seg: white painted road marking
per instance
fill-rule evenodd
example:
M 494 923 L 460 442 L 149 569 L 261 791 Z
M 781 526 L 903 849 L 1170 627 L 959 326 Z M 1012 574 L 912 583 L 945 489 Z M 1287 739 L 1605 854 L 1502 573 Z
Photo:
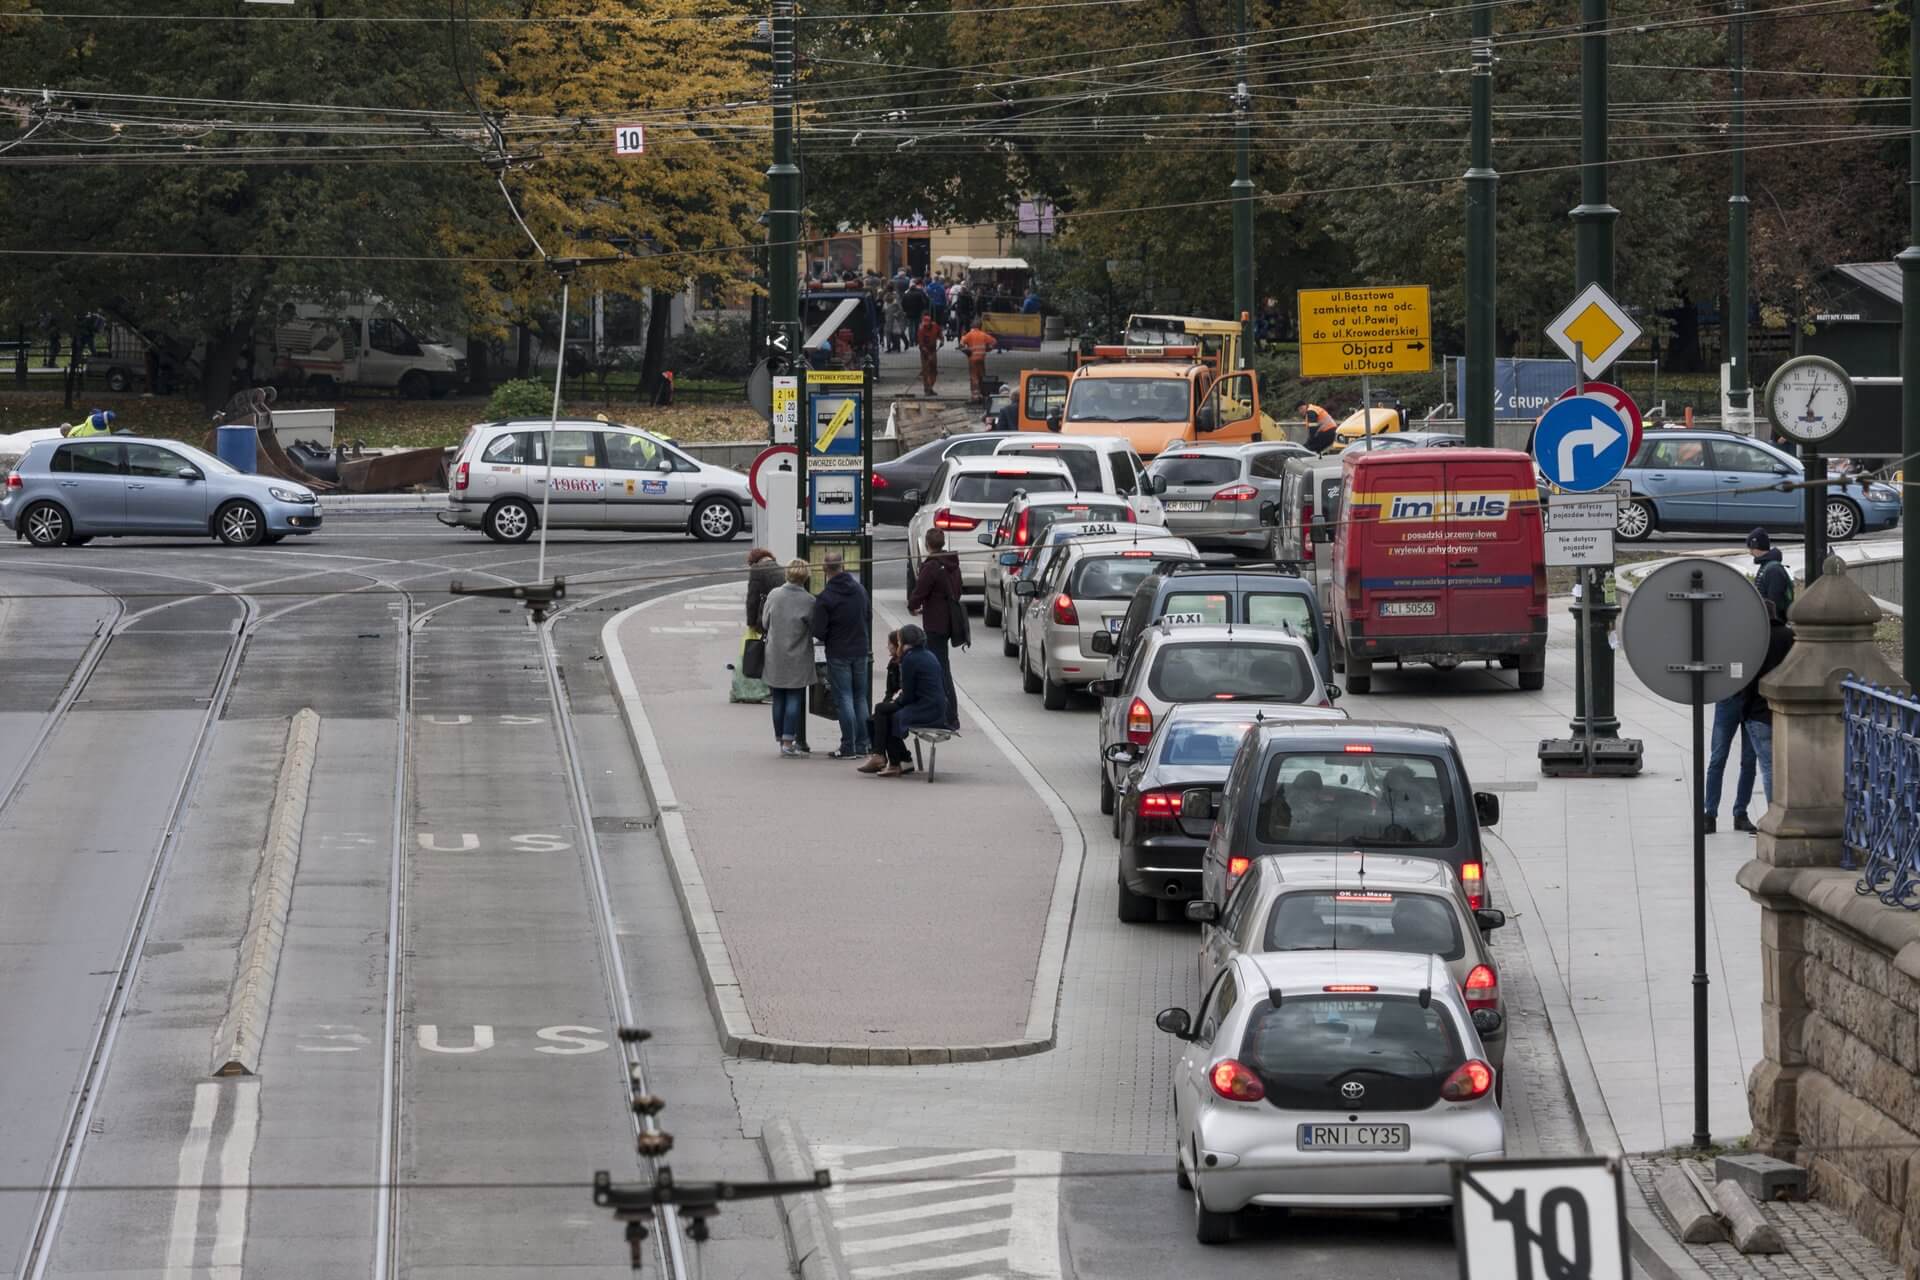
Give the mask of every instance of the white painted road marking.
M 979 1276 L 1013 1280 L 1057 1280 L 1062 1275 L 1058 1238 L 1059 1153 L 998 1149 L 948 1150 L 907 1149 L 827 1145 L 815 1148 L 816 1163 L 831 1169 L 835 1183 L 823 1196 L 854 1280 L 906 1280 L 929 1271 L 951 1276 L 956 1268 L 973 1267 Z
M 486 1024 L 476 1024 L 472 1029 L 472 1040 L 467 1046 L 444 1046 L 440 1043 L 439 1028 L 436 1024 L 423 1024 L 416 1027 L 417 1041 L 420 1048 L 430 1052 L 450 1054 L 469 1054 L 481 1052 L 492 1047 L 494 1042 L 493 1027 Z
M 203 1272 L 208 1280 L 241 1280 L 252 1160 L 258 1136 L 259 1083 L 256 1079 L 230 1082 L 203 1082 L 196 1085 L 188 1131 L 179 1156 L 174 1208 L 166 1250 L 164 1280 L 193 1280 Z M 209 1264 L 205 1269 L 197 1265 L 204 1184 L 223 1097 L 228 1100 L 228 1128 L 220 1140 Z
M 166 1257 L 166 1280 L 190 1280 L 197 1241 L 201 1185 L 204 1181 L 220 1087 L 216 1082 L 202 1082 L 196 1086 L 188 1133 L 179 1155 L 174 1210 Z
M 252 1157 L 258 1132 L 259 1108 L 259 1081 L 239 1081 L 230 1092 L 233 1100 L 232 1125 L 221 1147 L 221 1185 L 216 1204 L 215 1227 L 210 1280 L 241 1280 Z

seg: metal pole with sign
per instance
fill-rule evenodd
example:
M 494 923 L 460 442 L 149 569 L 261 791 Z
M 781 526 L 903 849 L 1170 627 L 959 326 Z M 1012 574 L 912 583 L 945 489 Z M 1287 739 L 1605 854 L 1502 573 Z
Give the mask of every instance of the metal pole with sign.
M 1765 417 L 1778 433 L 1800 446 L 1803 461 L 1805 557 L 1805 580 L 1809 586 L 1815 581 L 1825 557 L 1826 529 L 1827 463 L 1821 447 L 1848 423 L 1856 397 L 1855 384 L 1842 366 L 1825 357 L 1801 355 L 1785 361 L 1770 378 L 1763 393 Z
M 1710 1145 L 1707 1099 L 1709 978 L 1706 965 L 1705 774 L 1707 767 L 1704 718 L 1707 705 L 1742 691 L 1752 682 L 1768 651 L 1769 631 L 1767 610 L 1752 582 L 1743 573 L 1719 560 L 1692 558 L 1672 561 L 1647 576 L 1632 594 L 1622 624 L 1623 644 L 1632 669 L 1653 694 L 1691 707 L 1692 751 L 1693 864 L 1695 967 L 1693 976 L 1694 1144 L 1703 1149 Z
M 1628 1280 L 1630 1263 L 1621 1160 L 1617 1156 L 1460 1161 L 1452 1165 L 1455 1237 L 1458 1247 L 1461 1280 Z

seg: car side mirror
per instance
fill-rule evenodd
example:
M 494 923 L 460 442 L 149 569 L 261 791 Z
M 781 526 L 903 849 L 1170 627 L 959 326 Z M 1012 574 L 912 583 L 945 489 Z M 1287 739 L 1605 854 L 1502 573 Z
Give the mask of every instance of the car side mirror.
M 1047 430 L 1057 433 L 1062 430 L 1063 418 L 1062 412 L 1056 411 L 1049 415 L 1046 420 Z
M 1160 1011 L 1156 1016 L 1155 1024 L 1160 1030 L 1182 1040 L 1192 1040 L 1190 1031 L 1191 1017 L 1185 1009 L 1174 1007 Z
M 1311 527 L 1311 539 L 1316 544 L 1324 544 L 1331 543 L 1334 539 L 1334 528 L 1323 516 L 1314 516 Z
M 1113 636 L 1107 632 L 1096 632 L 1091 639 L 1091 648 L 1096 654 L 1111 655 L 1114 651 Z
M 1149 491 L 1156 496 L 1164 494 L 1168 488 L 1168 479 L 1163 475 L 1153 475 L 1148 478 Z
M 177 478 L 186 481 L 197 481 L 203 478 L 201 471 L 197 468 L 192 466 L 183 466 L 175 472 Z
M 1025 579 L 1017 581 L 1013 585 L 1014 595 L 1019 598 L 1029 599 L 1039 596 L 1039 582 Z
M 1219 904 L 1207 899 L 1197 899 L 1186 902 L 1184 910 L 1185 918 L 1191 922 L 1203 924 L 1211 924 L 1218 921 L 1220 913 Z
M 1792 468 L 1784 464 L 1776 464 L 1773 468 L 1773 474 L 1784 476 L 1792 475 Z
M 1504 1015 L 1497 1009 L 1481 1009 L 1473 1012 L 1472 1018 L 1476 1031 L 1483 1036 L 1499 1031 L 1504 1024 Z
M 1326 696 L 1329 701 L 1336 701 L 1343 696 L 1343 690 L 1338 686 L 1330 684 L 1326 686 L 1325 692 Z
M 1484 827 L 1497 825 L 1500 819 L 1500 804 L 1497 795 L 1485 792 L 1474 792 L 1473 799 L 1479 825 Z
M 1488 932 L 1503 927 L 1506 922 L 1506 914 L 1503 910 L 1488 908 L 1479 908 L 1474 911 L 1474 916 L 1477 927 L 1483 932 Z
M 993 546 L 995 541 L 995 526 L 989 525 L 979 531 L 976 535 L 976 541 L 983 546 Z
M 1112 763 L 1127 765 L 1135 763 L 1139 758 L 1139 749 L 1136 744 L 1128 742 L 1109 744 L 1104 753 L 1105 758 Z
M 1015 551 L 1006 551 L 1001 553 L 998 558 L 998 563 L 1005 567 L 1011 568 L 1019 565 L 1022 560 L 1022 553 Z
M 656 472 L 665 473 L 671 473 L 674 469 L 674 464 L 670 458 L 663 456 L 656 461 L 653 468 Z
M 1210 402 L 1201 407 L 1196 417 L 1196 430 L 1204 432 L 1210 432 L 1216 429 L 1218 424 L 1218 412 L 1214 403 Z
M 1089 693 L 1095 696 L 1104 698 L 1116 696 L 1118 689 L 1118 681 L 1110 679 L 1100 679 L 1089 683 L 1087 687 Z
M 922 498 L 922 494 L 920 490 L 916 489 L 908 489 L 903 494 L 903 501 L 912 504 L 918 504 Z
M 1279 503 L 1270 500 L 1262 503 L 1259 509 L 1259 523 L 1270 526 L 1278 523 Z

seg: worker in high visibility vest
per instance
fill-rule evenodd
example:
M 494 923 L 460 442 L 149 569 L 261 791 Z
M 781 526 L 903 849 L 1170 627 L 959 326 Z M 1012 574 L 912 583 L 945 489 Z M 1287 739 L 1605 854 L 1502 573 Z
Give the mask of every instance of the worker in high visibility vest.
M 70 437 L 80 437 L 110 434 L 116 415 L 111 411 L 102 411 L 96 410 L 81 422 L 68 429 L 65 434 Z
M 1306 432 L 1305 447 L 1316 453 L 1324 453 L 1335 437 L 1337 426 L 1331 414 L 1322 406 L 1311 403 L 1303 403 L 1297 406 L 1303 418 L 1303 426 Z

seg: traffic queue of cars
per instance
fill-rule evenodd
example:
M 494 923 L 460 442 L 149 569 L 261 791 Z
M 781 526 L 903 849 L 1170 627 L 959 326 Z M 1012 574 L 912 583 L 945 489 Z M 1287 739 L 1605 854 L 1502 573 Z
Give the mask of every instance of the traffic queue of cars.
M 1252 486 L 1255 514 L 1270 532 L 1240 544 L 1264 553 L 1285 498 L 1287 452 L 1256 445 L 1184 447 L 1155 459 L 1143 488 L 1164 502 L 1164 513 L 1143 513 L 1120 494 L 1093 490 L 1094 474 L 1023 450 L 1024 477 L 1000 476 L 1013 460 L 1000 456 L 947 458 L 927 493 L 952 520 L 957 476 L 985 476 L 1008 481 L 998 513 L 967 508 L 989 625 L 998 624 L 1025 689 L 1058 711 L 1080 690 L 1098 700 L 1094 745 L 1101 805 L 1118 839 L 1116 916 L 1133 926 L 1176 912 L 1197 925 L 1197 1004 L 1161 1011 L 1156 1024 L 1179 1042 L 1172 1086 L 1179 1186 L 1193 1197 L 1198 1240 L 1223 1244 L 1245 1208 L 1380 1208 L 1441 1213 L 1452 1203 L 1449 1162 L 1504 1155 L 1500 1081 L 1507 1027 L 1489 934 L 1506 922 L 1489 898 L 1482 830 L 1500 818 L 1497 797 L 1473 791 L 1457 743 L 1444 729 L 1350 718 L 1336 706 L 1340 627 L 1330 628 L 1313 585 L 1294 563 L 1203 556 L 1195 542 L 1223 526 L 1177 523 L 1181 488 Z M 1377 489 L 1368 506 L 1449 492 L 1428 451 L 1394 450 L 1427 470 L 1372 478 L 1356 459 L 1343 465 Z M 1464 483 L 1516 485 L 1510 465 L 1525 455 L 1454 449 Z M 1496 570 L 1505 531 L 1472 542 Z M 1537 511 L 1513 539 L 1538 538 Z M 1261 472 L 1266 453 L 1281 461 L 1277 476 Z M 1504 514 L 1474 509 L 1497 526 Z

